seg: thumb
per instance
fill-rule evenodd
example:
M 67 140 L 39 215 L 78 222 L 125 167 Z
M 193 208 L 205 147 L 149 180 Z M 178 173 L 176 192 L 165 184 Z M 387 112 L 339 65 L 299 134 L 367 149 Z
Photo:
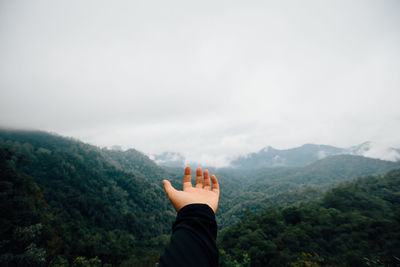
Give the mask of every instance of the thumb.
M 175 189 L 168 180 L 163 180 L 162 182 L 164 186 L 164 189 L 166 193 L 168 196 L 175 191 Z

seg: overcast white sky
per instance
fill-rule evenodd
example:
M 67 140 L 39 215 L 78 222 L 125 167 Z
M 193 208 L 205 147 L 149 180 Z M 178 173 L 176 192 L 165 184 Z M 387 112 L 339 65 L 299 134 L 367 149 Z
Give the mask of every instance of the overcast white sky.
M 147 153 L 174 151 L 182 153 L 190 161 L 220 166 L 236 155 L 259 150 L 268 145 L 278 148 L 288 148 L 308 143 L 328 144 L 345 147 L 369 140 L 400 148 L 400 1 L 319 1 L 97 1 L 27 1 L 1 0 L 0 5 L 0 126 L 48 130 L 100 146 L 121 145 L 125 148 L 132 147 Z

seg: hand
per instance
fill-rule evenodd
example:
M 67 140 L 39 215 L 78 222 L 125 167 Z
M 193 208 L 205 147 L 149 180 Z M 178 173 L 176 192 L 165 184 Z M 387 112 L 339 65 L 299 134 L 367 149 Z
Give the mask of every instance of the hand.
M 218 205 L 219 197 L 219 186 L 217 178 L 213 174 L 210 181 L 210 176 L 208 170 L 204 170 L 204 187 L 203 184 L 203 176 L 201 168 L 197 168 L 196 178 L 196 187 L 192 187 L 191 178 L 191 170 L 189 166 L 184 169 L 185 170 L 183 186 L 183 191 L 179 191 L 174 188 L 168 180 L 163 180 L 164 189 L 175 209 L 178 211 L 185 206 L 191 204 L 195 204 L 199 203 L 203 204 L 207 204 L 215 213 L 217 209 Z M 213 185 L 213 188 L 211 188 L 211 180 Z

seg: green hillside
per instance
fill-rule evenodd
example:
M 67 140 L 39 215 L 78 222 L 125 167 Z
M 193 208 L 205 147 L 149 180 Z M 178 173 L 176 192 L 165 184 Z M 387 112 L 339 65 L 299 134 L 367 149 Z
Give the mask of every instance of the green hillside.
M 155 162 L 151 160 L 144 154 L 134 149 L 130 149 L 125 151 L 102 149 L 102 153 L 115 163 L 119 168 L 129 172 L 138 173 L 146 177 L 148 181 L 158 184 L 160 184 L 163 179 L 170 179 L 172 175 L 162 168 L 158 166 Z M 176 177 L 171 179 L 176 180 Z M 180 175 L 183 173 L 181 171 Z
M 8 149 L 13 154 L 4 162 L 14 170 L 7 178 L 17 175 L 30 177 L 34 187 L 41 191 L 48 206 L 60 223 L 59 228 L 63 240 L 60 254 L 70 262 L 78 256 L 92 258 L 97 256 L 105 263 L 119 264 L 125 260 L 145 250 L 148 246 L 152 247 L 163 246 L 166 242 L 175 213 L 161 187 L 149 182 L 143 175 L 122 170 L 98 148 L 74 140 L 39 132 L 13 132 L 5 131 L 0 133 L 0 147 Z M 54 260 L 51 253 L 47 253 L 47 262 Z
M 52 259 L 61 251 L 62 241 L 60 238 L 56 219 L 49 208 L 39 188 L 36 184 L 29 176 L 19 173 L 9 164 L 13 154 L 8 150 L 4 149 L 0 149 L 0 212 L 2 215 L 0 221 L 0 238 L 1 242 L 0 251 L 0 266 L 41 266 L 45 264 L 47 259 Z
M 0 184 L 1 210 L 2 208 L 0 260 L 0 265 L 18 265 L 43 266 L 80 266 L 106 264 L 117 266 L 154 266 L 168 241 L 172 223 L 176 214 L 162 189 L 161 180 L 169 179 L 176 188 L 181 188 L 183 169 L 159 167 L 144 154 L 133 149 L 125 151 L 103 149 L 72 139 L 44 132 L 0 130 L 0 156 L 1 161 Z M 322 197 L 325 191 L 341 183 L 352 180 L 359 175 L 378 174 L 396 167 L 400 164 L 361 157 L 340 155 L 326 158 L 304 167 L 290 168 L 270 168 L 254 170 L 224 169 L 209 169 L 218 176 L 221 187 L 220 203 L 217 214 L 219 229 L 224 229 L 247 218 L 242 225 L 254 214 L 259 214 L 272 207 L 281 212 L 282 208 L 290 206 L 295 209 L 306 207 Z M 231 248 L 224 243 L 223 248 L 227 251 L 225 262 L 236 259 L 240 261 L 245 252 L 238 247 Z M 300 254 L 294 251 L 289 253 L 292 260 Z M 196 168 L 192 165 L 193 177 Z
M 300 206 L 293 206 L 285 208 L 269 208 L 261 215 L 254 215 L 248 216 L 241 222 L 229 228 L 220 235 L 218 244 L 222 254 L 221 266 L 241 266 L 233 265 L 235 261 L 246 265 L 250 260 L 250 266 L 399 266 L 400 258 L 400 168 L 381 176 L 371 176 L 358 179 L 352 183 L 338 187 L 327 192 L 320 201 Z
M 217 216 L 220 228 L 222 229 L 240 221 L 246 213 L 256 214 L 264 210 L 269 207 L 282 207 L 290 205 L 299 205 L 306 201 L 314 200 L 320 196 L 325 191 L 344 182 L 349 181 L 359 176 L 374 174 L 381 174 L 400 166 L 400 162 L 392 162 L 358 156 L 346 155 L 336 155 L 320 160 L 304 167 L 288 168 L 270 168 L 251 170 L 226 170 L 220 174 L 217 172 L 224 194 L 220 201 L 221 205 L 222 213 Z

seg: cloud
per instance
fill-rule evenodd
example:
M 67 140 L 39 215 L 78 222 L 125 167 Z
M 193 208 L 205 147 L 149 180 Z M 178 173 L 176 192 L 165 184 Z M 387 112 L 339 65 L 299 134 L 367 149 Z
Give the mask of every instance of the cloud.
M 398 103 L 400 96 L 400 76 L 396 73 L 400 66 L 399 2 L 386 0 L 378 2 L 370 1 L 308 1 L 304 2 L 212 1 L 191 2 L 183 1 L 116 1 L 112 2 L 92 1 L 40 1 L 2 1 L 0 11 L 0 123 L 4 126 L 36 128 L 76 137 L 101 146 L 121 145 L 125 148 L 133 147 L 148 153 L 175 151 L 182 153 L 191 162 L 223 165 L 236 155 L 258 150 L 268 145 L 280 148 L 288 148 L 307 143 L 323 143 L 346 147 L 369 140 L 381 141 L 400 148 L 400 109 Z
M 372 143 L 372 144 L 369 150 L 364 153 L 363 152 L 363 156 L 374 158 L 378 158 L 383 160 L 394 161 L 400 160 L 400 156 L 399 152 L 390 147 L 386 144 L 382 143 Z

